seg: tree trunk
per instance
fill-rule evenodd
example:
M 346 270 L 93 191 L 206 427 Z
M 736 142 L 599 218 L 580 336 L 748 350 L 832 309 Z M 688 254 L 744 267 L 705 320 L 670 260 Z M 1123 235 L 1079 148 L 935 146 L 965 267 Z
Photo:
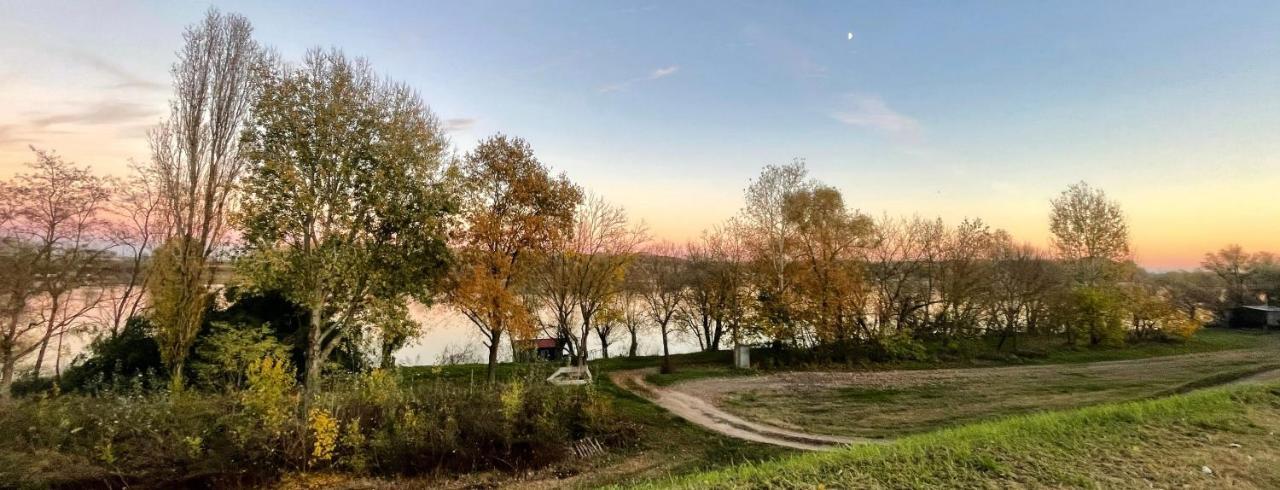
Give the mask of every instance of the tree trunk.
M 58 341 L 55 354 L 55 380 L 60 381 L 60 365 L 62 349 L 65 333 L 65 328 L 59 334 Z
M 637 335 L 637 329 L 629 329 L 631 340 L 628 357 L 636 357 L 637 355 L 638 344 Z
M 40 347 L 33 367 L 32 375 L 32 379 L 40 379 L 45 354 L 50 339 L 47 334 L 41 341 Z
M 311 403 L 318 391 L 323 360 L 320 358 L 323 351 L 322 340 L 323 316 L 323 306 L 318 302 L 312 305 L 310 313 L 310 325 L 308 335 L 308 342 L 304 383 L 305 396 L 304 403 L 304 414 L 308 411 Z
M 608 349 L 609 345 L 607 337 L 608 332 L 600 330 L 601 329 L 597 328 L 597 333 L 600 339 L 602 347 L 602 359 L 609 359 L 609 354 Z
M 487 381 L 493 384 L 496 380 L 496 367 L 500 345 L 501 334 L 501 330 L 494 330 L 491 335 L 488 348 L 489 352 L 487 368 Z
M 662 338 L 663 350 L 663 357 L 661 371 L 664 373 L 668 373 L 672 372 L 672 369 L 669 356 L 668 333 L 667 327 L 664 323 L 660 328 Z
M 580 367 L 585 367 L 587 363 L 588 351 L 589 332 L 591 331 L 591 315 L 583 313 L 583 328 L 581 338 L 580 354 L 578 363 Z
M 12 385 L 15 363 L 12 357 L 12 350 L 11 348 L 4 352 L 3 364 L 0 368 L 0 403 L 7 402 L 11 399 L 11 385 Z

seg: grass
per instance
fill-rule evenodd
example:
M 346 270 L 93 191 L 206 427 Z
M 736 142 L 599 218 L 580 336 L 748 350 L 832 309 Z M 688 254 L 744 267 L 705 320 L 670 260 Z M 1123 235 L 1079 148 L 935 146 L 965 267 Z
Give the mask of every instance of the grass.
M 705 379 L 684 387 L 685 392 L 707 394 L 726 410 L 744 418 L 816 433 L 866 437 L 893 437 L 1010 415 L 1162 396 L 1220 384 L 1268 370 L 1280 369 L 1280 348 L 1235 350 L 1189 356 L 1159 357 L 1136 361 L 1020 366 L 1002 368 L 918 371 L 888 371 L 853 373 L 794 373 L 784 376 L 769 376 L 749 380 Z
M 1275 430 L 1280 424 L 1280 385 L 1232 387 L 1145 401 L 1117 403 L 1072 410 L 1019 416 L 908 437 L 887 445 L 863 445 L 828 453 L 810 453 L 771 462 L 744 464 L 736 467 L 650 483 L 653 488 L 935 488 L 1046 487 L 1122 488 L 1175 487 L 1216 488 L 1280 488 L 1280 438 Z
M 657 367 L 662 360 L 659 356 L 592 360 L 591 367 L 596 380 L 595 389 L 608 396 L 619 423 L 636 425 L 636 438 L 625 446 L 611 448 L 604 457 L 559 465 L 527 478 L 513 479 L 512 475 L 494 474 L 472 475 L 459 482 L 421 482 L 427 486 L 448 486 L 477 487 L 522 485 L 537 486 L 552 482 L 555 487 L 593 488 L 625 481 L 664 478 L 714 469 L 740 463 L 768 460 L 795 453 L 795 450 L 769 445 L 746 442 L 706 431 L 615 385 L 607 378 L 610 371 Z M 401 379 L 422 383 L 485 383 L 486 365 L 469 365 L 405 367 L 400 370 Z M 718 362 L 728 363 L 727 351 L 671 356 L 680 373 L 692 373 Z M 520 364 L 498 364 L 495 374 L 497 379 L 524 378 L 550 375 L 556 366 L 548 363 Z
M 740 441 L 705 431 L 610 383 L 606 374 L 611 371 L 658 367 L 662 360 L 658 355 L 632 358 L 618 357 L 591 361 L 591 366 L 597 380 L 596 387 L 609 396 L 619 419 L 637 425 L 637 438 L 628 446 L 611 448 L 607 456 L 549 469 L 529 477 L 517 477 L 503 474 L 473 475 L 453 486 L 546 486 L 587 488 L 624 482 L 663 480 L 740 464 L 753 465 L 796 454 L 794 450 Z M 1151 357 L 1246 348 L 1257 344 L 1259 337 L 1235 332 L 1206 330 L 1184 344 L 1146 344 L 1120 349 L 1087 349 L 1054 352 L 1052 344 L 1037 345 L 1025 340 L 1019 343 L 1020 350 L 1045 348 L 1044 355 L 1014 359 L 955 361 L 931 363 L 858 366 L 856 371 L 874 371 L 886 369 L 925 369 L 943 367 L 1061 363 L 1074 364 L 1096 361 Z M 719 352 L 672 355 L 675 373 L 650 375 L 646 381 L 659 386 L 704 379 L 756 374 L 760 372 L 730 370 L 731 352 Z M 843 403 L 858 403 L 868 407 L 914 399 L 945 398 L 947 393 L 941 390 L 856 388 L 836 393 Z M 401 377 L 420 382 L 483 383 L 486 375 L 485 365 L 402 367 Z M 549 364 L 534 365 L 502 364 L 497 367 L 497 378 L 504 379 L 549 372 L 555 368 Z M 1079 380 L 1071 386 L 1057 386 L 1059 390 L 1096 390 L 1102 386 L 1085 375 L 1073 375 Z M 743 400 L 750 401 L 751 394 L 743 394 Z

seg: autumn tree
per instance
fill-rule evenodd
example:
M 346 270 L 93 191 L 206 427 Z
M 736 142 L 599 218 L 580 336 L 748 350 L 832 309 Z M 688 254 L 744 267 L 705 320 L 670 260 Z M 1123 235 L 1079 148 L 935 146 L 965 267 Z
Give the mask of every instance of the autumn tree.
M 169 118 L 150 133 L 151 159 L 149 171 L 156 177 L 167 245 L 157 251 L 172 256 L 158 258 L 155 267 L 170 267 L 147 285 L 152 296 L 166 299 L 154 302 L 151 314 L 163 360 L 169 369 L 173 386 L 181 388 L 183 367 L 204 316 L 214 278 L 215 255 L 227 246 L 227 218 L 235 202 L 233 192 L 246 164 L 239 145 L 240 132 L 255 98 L 264 50 L 252 39 L 252 28 L 247 18 L 210 9 L 203 20 L 184 31 L 184 44 L 171 71 L 174 91 Z
M 818 185 L 796 192 L 787 197 L 784 208 L 786 220 L 795 228 L 794 248 L 797 264 L 797 291 L 802 299 L 798 303 L 797 315 L 812 327 L 815 342 L 843 342 L 853 340 L 865 326 L 865 306 L 867 302 L 867 292 L 859 259 L 870 242 L 873 224 L 869 217 L 847 209 L 839 191 L 829 186 Z
M 1069 263 L 1074 271 L 1077 283 L 1094 286 L 1117 279 L 1118 265 L 1129 258 L 1128 229 L 1124 215 L 1117 202 L 1110 199 L 1103 190 L 1090 187 L 1086 182 L 1080 182 L 1070 186 L 1051 202 L 1050 229 L 1059 258 Z
M 1016 349 L 1018 334 L 1029 332 L 1044 324 L 1048 303 L 1061 282 L 1057 267 L 1046 253 L 1029 244 L 1019 244 L 1006 232 L 998 231 L 993 234 L 986 289 L 986 299 L 983 303 L 989 318 L 987 324 L 998 332 L 999 338 L 997 349 L 1003 349 L 1007 341 L 1012 340 Z
M 685 297 L 684 289 L 686 282 L 686 263 L 679 255 L 679 248 L 670 242 L 661 242 L 648 246 L 644 256 L 637 265 L 647 312 L 652 322 L 658 329 L 661 337 L 663 358 L 662 365 L 662 372 L 671 372 L 670 355 L 670 336 L 674 326 L 673 321 Z
M 449 254 L 446 244 L 447 224 L 456 206 L 446 181 L 447 141 L 439 122 L 414 91 L 404 85 L 378 77 L 365 60 L 348 58 L 339 51 L 314 49 L 294 68 L 281 68 L 266 81 L 244 135 L 244 155 L 250 165 L 244 184 L 244 206 L 239 218 L 247 248 L 240 267 L 259 287 L 278 290 L 308 311 L 305 380 L 308 399 L 318 392 L 321 370 L 335 348 L 359 331 L 380 304 L 402 305 L 410 297 L 429 305 L 447 270 Z
M 938 272 L 938 284 L 939 310 L 934 319 L 935 327 L 944 338 L 959 336 L 969 336 L 981 331 L 984 301 L 989 293 L 993 248 L 995 244 L 995 235 L 981 219 L 965 219 L 947 234 L 941 247 L 941 257 Z
M 938 219 L 930 220 L 917 217 L 896 219 L 885 216 L 877 221 L 871 234 L 870 245 L 864 253 L 868 277 L 872 291 L 871 302 L 876 336 L 896 334 L 911 335 L 927 330 L 929 326 L 929 309 L 937 303 L 937 267 L 946 236 L 945 225 Z
M 790 196 L 810 187 L 804 161 L 796 158 L 790 164 L 766 166 L 759 177 L 750 182 L 745 193 L 745 206 L 742 211 L 742 225 L 747 234 L 759 277 L 755 284 L 759 290 L 761 320 L 767 322 L 773 331 L 771 334 L 776 340 L 791 336 L 790 328 L 792 324 L 790 306 L 793 280 L 792 265 L 794 225 L 786 217 L 785 203 Z
M 534 304 L 525 292 L 532 288 L 532 279 L 538 270 L 539 260 L 572 235 L 575 209 L 582 200 L 582 191 L 563 176 L 553 177 L 545 165 L 538 161 L 528 143 L 521 139 L 498 134 L 481 141 L 461 162 L 458 169 L 461 186 L 461 224 L 454 237 L 457 259 L 447 297 L 450 303 L 467 317 L 481 332 L 488 348 L 488 379 L 494 382 L 498 349 L 505 334 L 522 331 L 527 338 L 536 326 Z
M 572 235 L 568 242 L 569 278 L 581 325 L 578 334 L 578 365 L 585 366 L 588 351 L 587 344 L 597 314 L 613 302 L 621 293 L 627 271 L 634 259 L 640 245 L 645 239 L 645 230 L 642 224 L 634 225 L 630 223 L 624 210 L 607 202 L 601 196 L 594 195 L 588 197 L 576 212 L 575 222 Z
M 30 172 L 17 175 L 12 183 L 0 187 L 0 270 L 4 271 L 0 284 L 0 306 L 4 309 L 0 335 L 0 398 L 8 400 L 17 362 L 35 353 L 33 376 L 40 376 L 51 342 L 57 339 L 55 349 L 60 360 L 62 338 L 92 310 L 100 299 L 100 294 L 92 290 L 110 254 L 103 239 L 105 228 L 104 215 L 110 192 L 105 180 L 53 153 L 32 148 L 36 159 L 30 166 Z

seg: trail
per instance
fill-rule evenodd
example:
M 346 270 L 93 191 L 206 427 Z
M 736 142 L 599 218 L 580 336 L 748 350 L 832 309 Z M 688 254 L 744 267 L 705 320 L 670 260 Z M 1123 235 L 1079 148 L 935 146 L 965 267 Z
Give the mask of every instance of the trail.
M 807 450 L 823 450 L 834 449 L 851 444 L 885 443 L 883 439 L 857 438 L 843 437 L 805 433 L 748 421 L 723 411 L 705 400 L 679 391 L 651 385 L 644 380 L 645 376 L 657 372 L 656 368 L 612 372 L 608 375 L 614 384 L 645 398 L 687 421 L 724 435 L 750 441 Z
M 674 389 L 651 385 L 644 380 L 646 376 L 657 372 L 656 368 L 612 372 L 607 375 L 614 384 L 648 400 L 676 415 L 692 423 L 717 433 L 744 440 L 811 451 L 830 450 L 853 444 L 885 444 L 894 439 L 859 438 L 807 433 L 746 420 L 718 408 L 706 399 Z M 1197 387 L 1194 391 L 1229 385 L 1258 384 L 1280 380 L 1280 369 L 1272 369 L 1210 386 Z M 1106 361 L 1105 364 L 1136 364 L 1145 360 L 1128 360 L 1124 361 Z M 918 375 L 929 371 L 913 370 L 903 374 Z M 1010 369 L 1010 367 L 967 369 Z M 1015 367 L 1011 369 L 1028 369 L 1028 367 Z

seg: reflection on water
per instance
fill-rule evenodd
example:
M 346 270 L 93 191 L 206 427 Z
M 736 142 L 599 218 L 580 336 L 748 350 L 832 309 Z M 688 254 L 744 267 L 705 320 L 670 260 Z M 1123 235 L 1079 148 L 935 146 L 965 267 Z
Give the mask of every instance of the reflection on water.
M 413 343 L 396 354 L 397 362 L 402 365 L 428 365 L 437 364 L 441 354 L 447 350 L 451 353 L 457 352 L 469 346 L 473 348 L 475 362 L 483 362 L 487 355 L 482 336 L 477 328 L 463 315 L 445 306 L 437 305 L 428 308 L 414 303 L 411 307 L 411 315 L 424 326 L 425 333 Z M 655 327 L 639 333 L 638 355 L 655 355 L 661 353 L 661 337 Z M 698 340 L 682 331 L 669 336 L 671 354 L 695 352 L 699 349 Z M 625 329 L 618 328 L 612 334 L 613 341 L 609 349 L 611 357 L 625 356 L 629 350 L 630 338 Z M 597 359 L 600 355 L 599 338 L 593 331 L 589 340 L 589 357 Z M 508 338 L 504 338 L 499 354 L 502 361 L 509 361 L 512 356 Z
M 463 315 L 444 305 L 428 307 L 413 302 L 410 306 L 411 316 L 423 326 L 423 335 L 395 354 L 400 365 L 431 365 L 439 363 L 442 353 L 459 353 L 469 348 L 476 363 L 487 359 L 487 350 L 478 329 Z M 93 323 L 105 322 L 101 316 L 90 312 L 64 338 L 62 364 L 64 369 L 75 356 L 83 352 L 93 337 L 100 332 L 100 328 L 91 328 Z M 655 355 L 661 353 L 661 338 L 655 327 L 642 331 L 639 335 L 638 355 Z M 670 337 L 671 354 L 699 351 L 697 339 L 686 332 L 673 332 Z M 617 328 L 612 334 L 613 341 L 609 349 L 611 356 L 625 356 L 630 346 L 630 338 L 625 329 Z M 600 358 L 600 346 L 598 337 L 593 331 L 589 340 L 590 358 Z M 504 338 L 499 354 L 502 361 L 509 361 L 511 357 L 509 338 Z M 51 374 L 54 366 L 52 359 L 54 346 L 51 344 L 44 370 Z M 25 368 L 35 360 L 33 356 L 25 360 Z M 111 296 L 112 290 L 108 288 L 107 295 Z M 80 294 L 74 294 L 78 298 L 85 296 Z

